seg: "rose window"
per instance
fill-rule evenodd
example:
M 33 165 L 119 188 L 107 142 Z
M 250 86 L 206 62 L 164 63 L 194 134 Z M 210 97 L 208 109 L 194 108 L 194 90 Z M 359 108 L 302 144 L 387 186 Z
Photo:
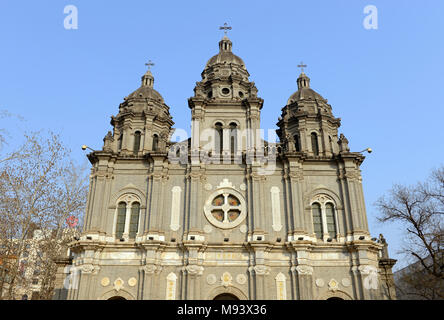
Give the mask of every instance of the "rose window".
M 244 203 L 243 198 L 236 190 L 219 190 L 213 194 L 207 202 L 204 208 L 207 219 L 214 225 L 220 228 L 233 228 L 241 223 L 244 219 L 246 215 L 245 203 Z

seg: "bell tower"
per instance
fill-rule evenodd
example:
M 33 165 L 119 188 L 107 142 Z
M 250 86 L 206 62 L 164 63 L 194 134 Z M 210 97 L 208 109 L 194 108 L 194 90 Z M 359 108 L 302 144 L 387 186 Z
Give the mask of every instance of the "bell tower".
M 192 138 L 191 147 L 193 151 L 205 151 L 214 154 L 225 155 L 242 152 L 255 147 L 254 133 L 260 128 L 260 111 L 263 105 L 263 100 L 257 96 L 257 89 L 254 83 L 249 81 L 249 74 L 242 59 L 232 53 L 232 41 L 225 35 L 219 43 L 219 52 L 208 61 L 201 75 L 203 79 L 196 83 L 193 97 L 189 98 L 188 102 L 192 115 Z
M 128 96 L 124 98 L 124 102 L 119 105 L 119 113 L 115 116 L 111 117 L 111 124 L 114 128 L 114 133 L 109 132 L 104 139 L 104 150 L 128 156 L 144 156 L 146 153 L 157 152 L 167 153 L 167 146 L 174 122 L 169 112 L 169 108 L 165 103 L 162 96 L 154 88 L 154 77 L 149 68 L 155 64 L 150 61 L 147 64 L 148 69 L 141 79 L 141 86 L 135 91 Z
M 332 109 L 327 100 L 310 88 L 310 78 L 302 71 L 297 80 L 298 90 L 289 98 L 286 106 L 282 109 L 282 113 L 277 124 L 279 128 L 277 132 L 280 139 L 283 144 L 284 149 L 291 152 L 300 152 L 310 157 L 325 157 L 329 158 L 339 153 L 338 138 L 338 129 L 340 126 L 340 118 L 335 118 L 332 112 Z M 304 67 L 306 65 L 298 65 Z

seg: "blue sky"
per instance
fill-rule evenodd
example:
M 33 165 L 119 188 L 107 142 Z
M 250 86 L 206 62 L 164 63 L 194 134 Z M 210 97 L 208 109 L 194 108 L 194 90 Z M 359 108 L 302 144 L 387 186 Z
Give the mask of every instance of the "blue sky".
M 342 118 L 342 131 L 347 137 L 354 152 L 371 146 L 374 151 L 361 166 L 371 234 L 375 236 L 382 232 L 388 240 L 391 256 L 402 259 L 396 252 L 402 243 L 400 227 L 395 225 L 382 225 L 376 222 L 377 209 L 372 204 L 394 183 L 412 184 L 426 177 L 431 170 L 444 162 L 443 135 L 444 66 L 443 60 L 444 1 L 319 1 L 86 1 L 39 1 L 1 0 L 0 5 L 0 108 L 25 117 L 24 121 L 2 119 L 0 124 L 12 134 L 8 145 L 11 149 L 20 142 L 19 135 L 22 130 L 50 129 L 60 133 L 76 160 L 83 161 L 85 157 L 79 146 L 86 144 L 95 149 L 101 148 L 104 135 L 110 130 L 110 116 L 118 113 L 118 106 L 124 97 L 139 87 L 141 77 L 146 70 L 144 63 L 149 59 L 154 61 L 155 86 L 170 107 L 176 127 L 189 131 L 190 117 L 187 101 L 208 59 L 218 52 L 218 42 L 223 34 L 217 28 L 227 21 L 234 29 L 228 34 L 233 42 L 233 52 L 243 58 L 264 102 L 261 120 L 262 128 L 274 128 L 281 109 L 297 87 L 298 65 L 302 59 L 308 66 L 306 73 L 311 77 L 311 87 L 328 99 L 336 116 Z M 64 7 L 71 4 L 78 8 L 79 25 L 77 30 L 64 30 Z M 368 4 L 378 7 L 378 30 L 368 30 L 363 27 L 364 9 Z

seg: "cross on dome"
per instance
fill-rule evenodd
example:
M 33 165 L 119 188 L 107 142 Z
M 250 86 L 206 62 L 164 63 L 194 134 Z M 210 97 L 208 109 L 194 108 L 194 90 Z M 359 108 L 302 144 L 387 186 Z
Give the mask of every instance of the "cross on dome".
M 149 71 L 151 67 L 152 66 L 156 65 L 150 60 L 146 63 L 145 64 L 148 68 Z
M 219 29 L 220 30 L 224 30 L 225 37 L 227 34 L 228 30 L 231 30 L 232 28 L 233 27 L 229 26 L 228 25 L 225 21 L 224 26 L 220 26 Z
M 305 68 L 308 66 L 305 64 L 301 61 L 301 62 L 297 67 L 301 68 L 301 73 L 304 73 L 304 68 Z

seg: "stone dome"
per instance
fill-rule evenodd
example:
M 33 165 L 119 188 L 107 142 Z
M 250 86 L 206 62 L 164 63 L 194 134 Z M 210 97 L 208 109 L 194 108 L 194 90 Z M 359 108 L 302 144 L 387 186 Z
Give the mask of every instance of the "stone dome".
M 297 81 L 298 85 L 298 91 L 297 91 L 291 95 L 287 102 L 287 105 L 289 105 L 300 100 L 306 99 L 311 100 L 325 100 L 321 95 L 312 89 L 310 87 L 310 79 L 306 74 L 302 72 Z
M 147 86 L 143 86 L 126 97 L 129 99 L 145 99 L 145 98 L 162 102 L 164 102 L 163 98 L 160 94 L 159 92 L 152 88 Z
M 142 78 L 142 83 L 140 88 L 139 88 L 128 96 L 127 99 L 149 99 L 161 102 L 162 102 L 163 104 L 164 100 L 160 93 L 156 91 L 153 87 L 154 82 L 154 78 L 149 69 Z
M 214 56 L 208 60 L 208 61 L 205 68 L 206 69 L 216 64 L 236 64 L 240 66 L 244 69 L 245 69 L 245 64 L 243 60 L 239 57 L 237 55 L 233 54 L 231 50 L 232 46 L 232 42 L 227 36 L 223 36 L 225 37 L 219 42 L 219 49 L 220 49 L 219 53 Z

